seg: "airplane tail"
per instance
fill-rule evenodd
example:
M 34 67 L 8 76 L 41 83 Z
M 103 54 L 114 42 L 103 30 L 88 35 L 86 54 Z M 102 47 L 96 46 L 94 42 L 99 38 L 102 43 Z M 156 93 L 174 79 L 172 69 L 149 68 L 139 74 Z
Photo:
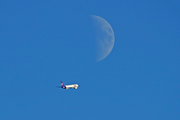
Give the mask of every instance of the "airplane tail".
M 66 87 L 62 81 L 61 82 L 61 86 L 55 86 L 59 88 L 64 88 L 65 90 Z
M 66 89 L 66 87 L 62 81 L 61 82 L 61 88 Z
M 64 84 L 61 80 L 61 85 L 64 86 Z

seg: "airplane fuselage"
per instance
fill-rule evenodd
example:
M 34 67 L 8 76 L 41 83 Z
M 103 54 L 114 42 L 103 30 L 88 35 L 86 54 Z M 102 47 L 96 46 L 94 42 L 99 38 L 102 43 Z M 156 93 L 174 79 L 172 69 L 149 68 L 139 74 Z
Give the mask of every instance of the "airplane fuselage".
M 73 88 L 76 89 L 80 86 L 77 84 L 74 84 L 70 85 L 64 85 L 65 87 L 63 88 L 63 86 L 62 87 L 63 89 L 69 89 Z

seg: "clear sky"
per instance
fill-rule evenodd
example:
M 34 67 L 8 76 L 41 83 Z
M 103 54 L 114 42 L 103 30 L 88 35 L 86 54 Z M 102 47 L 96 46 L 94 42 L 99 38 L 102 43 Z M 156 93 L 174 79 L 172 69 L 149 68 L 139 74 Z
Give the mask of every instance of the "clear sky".
M 60 0 L 19 0 L 15 1 L 7 0 L 1 0 L 0 3 L 0 120 L 59 120 L 63 119 L 84 120 L 180 120 L 180 13 L 179 0 L 140 0 L 136 1 L 132 0 Z M 94 47 L 94 31 L 90 15 L 97 15 L 107 20 L 111 25 L 114 31 L 115 37 L 115 43 L 112 52 L 103 60 L 99 62 L 94 61 L 95 52 Z M 71 89 L 69 90 L 59 89 L 54 86 L 60 85 L 60 79 L 66 84 L 77 83 L 81 85 L 77 90 Z

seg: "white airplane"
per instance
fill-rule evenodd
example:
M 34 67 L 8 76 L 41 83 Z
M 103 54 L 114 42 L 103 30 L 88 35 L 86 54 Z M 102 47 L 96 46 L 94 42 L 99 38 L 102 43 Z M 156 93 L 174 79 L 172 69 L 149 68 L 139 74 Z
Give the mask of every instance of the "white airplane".
M 65 85 L 64 84 L 61 80 L 61 86 L 57 86 L 55 87 L 66 89 L 71 89 L 72 88 L 76 89 L 80 86 L 77 84 Z

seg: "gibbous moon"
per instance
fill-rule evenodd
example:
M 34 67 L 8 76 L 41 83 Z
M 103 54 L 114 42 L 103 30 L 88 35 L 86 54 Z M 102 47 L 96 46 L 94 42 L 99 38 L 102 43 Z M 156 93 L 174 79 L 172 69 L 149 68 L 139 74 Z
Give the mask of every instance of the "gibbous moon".
M 96 62 L 100 61 L 107 57 L 109 55 L 113 48 L 115 40 L 114 34 L 113 30 L 111 26 L 106 20 L 101 17 L 94 15 L 92 15 L 93 22 L 95 26 L 96 32 L 96 42 L 95 40 L 96 44 Z

